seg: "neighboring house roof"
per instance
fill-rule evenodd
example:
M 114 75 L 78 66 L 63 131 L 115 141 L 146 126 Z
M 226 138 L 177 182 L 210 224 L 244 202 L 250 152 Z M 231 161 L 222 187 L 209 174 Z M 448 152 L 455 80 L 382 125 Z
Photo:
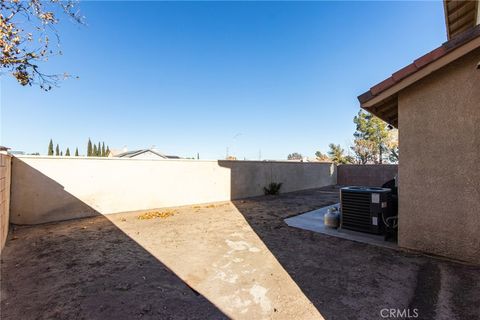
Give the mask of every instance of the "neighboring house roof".
M 479 6 L 478 1 L 466 0 L 444 0 L 444 8 L 446 24 L 447 34 L 449 40 L 459 35 L 465 31 L 472 28 L 478 24 L 479 18 Z
M 139 150 L 136 150 L 124 152 L 113 156 L 116 156 L 114 157 L 129 158 L 133 158 L 144 153 L 148 152 L 156 154 L 158 157 L 166 159 L 179 159 L 181 158 L 177 156 L 167 155 L 162 154 L 154 150 L 150 149 L 143 149 Z
M 106 155 L 112 157 L 114 156 L 118 156 L 116 155 L 126 152 L 122 149 L 110 149 L 108 155 Z
M 13 155 L 25 155 L 25 152 L 23 151 L 11 151 L 7 152 Z
M 165 156 L 153 150 L 149 149 L 143 149 L 139 150 L 134 150 L 121 153 L 116 155 L 115 157 L 130 158 L 132 158 L 141 154 L 148 152 L 154 153 L 155 154 L 162 158 L 166 158 Z
M 478 25 L 446 42 L 436 49 L 419 58 L 412 63 L 396 72 L 390 77 L 374 86 L 368 91 L 357 97 L 362 108 L 372 113 L 393 126 L 398 127 L 398 92 L 429 75 L 433 72 L 454 61 L 472 51 L 480 47 L 480 25 Z

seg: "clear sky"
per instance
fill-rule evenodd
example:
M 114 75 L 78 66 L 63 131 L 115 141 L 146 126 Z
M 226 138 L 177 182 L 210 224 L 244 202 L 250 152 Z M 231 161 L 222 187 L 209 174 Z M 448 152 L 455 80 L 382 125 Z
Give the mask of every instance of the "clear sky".
M 259 159 L 259 150 L 263 159 L 285 159 L 288 153 L 297 152 L 313 157 L 316 150 L 327 151 L 329 142 L 341 143 L 346 149 L 351 141 L 354 128 L 352 119 L 359 109 L 357 96 L 402 67 L 446 41 L 442 2 L 192 2 L 80 2 L 80 9 L 86 17 L 87 26 L 77 26 L 67 22 L 60 28 L 63 56 L 51 59 L 46 71 L 52 73 L 68 72 L 80 77 L 62 82 L 60 87 L 46 93 L 35 87 L 22 87 L 9 77 L 1 76 L 1 144 L 21 151 L 46 153 L 50 137 L 64 149 L 79 147 L 80 153 L 86 153 L 86 140 L 104 141 L 112 148 L 147 148 L 153 145 L 162 152 L 191 158 L 199 153 L 201 159 L 216 159 L 225 157 L 227 147 L 236 158 Z

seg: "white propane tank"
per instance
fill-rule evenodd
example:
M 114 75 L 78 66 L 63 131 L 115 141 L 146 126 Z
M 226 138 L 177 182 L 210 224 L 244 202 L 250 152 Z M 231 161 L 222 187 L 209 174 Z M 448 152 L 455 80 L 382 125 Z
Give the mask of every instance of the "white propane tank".
M 339 227 L 339 223 L 340 217 L 339 212 L 337 207 L 333 207 L 328 209 L 327 213 L 324 214 L 324 225 L 330 228 L 337 228 Z

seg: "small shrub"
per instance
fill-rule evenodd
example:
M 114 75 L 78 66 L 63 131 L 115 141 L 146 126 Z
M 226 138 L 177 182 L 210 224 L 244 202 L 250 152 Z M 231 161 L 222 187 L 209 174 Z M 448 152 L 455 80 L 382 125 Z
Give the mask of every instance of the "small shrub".
M 264 187 L 264 191 L 265 195 L 278 195 L 280 191 L 281 185 L 282 187 L 282 183 L 271 182 L 267 187 Z

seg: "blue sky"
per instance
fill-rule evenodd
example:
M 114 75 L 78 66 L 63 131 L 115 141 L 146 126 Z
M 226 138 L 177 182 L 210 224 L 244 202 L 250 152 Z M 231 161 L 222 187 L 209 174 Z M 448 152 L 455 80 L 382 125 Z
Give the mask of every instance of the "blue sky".
M 290 152 L 299 152 L 306 156 L 313 156 L 316 150 L 327 151 L 329 142 L 339 143 L 347 148 L 355 128 L 351 120 L 360 108 L 356 97 L 403 66 L 446 41 L 442 2 L 175 2 L 116 2 L 81 2 L 80 7 L 86 19 L 88 26 L 77 26 L 66 21 L 60 28 L 63 56 L 52 59 L 44 71 L 55 73 L 69 72 L 80 77 L 62 82 L 60 87 L 46 93 L 35 87 L 20 87 L 11 77 L 1 76 L 1 144 L 16 150 L 45 153 L 50 137 L 64 149 L 79 147 L 80 153 L 86 153 L 86 140 L 105 141 L 112 149 L 127 146 L 129 150 L 154 146 L 163 152 L 188 157 L 199 154 L 202 159 L 225 158 L 226 148 L 240 159 L 258 159 L 260 150 L 263 159 L 285 159 Z

